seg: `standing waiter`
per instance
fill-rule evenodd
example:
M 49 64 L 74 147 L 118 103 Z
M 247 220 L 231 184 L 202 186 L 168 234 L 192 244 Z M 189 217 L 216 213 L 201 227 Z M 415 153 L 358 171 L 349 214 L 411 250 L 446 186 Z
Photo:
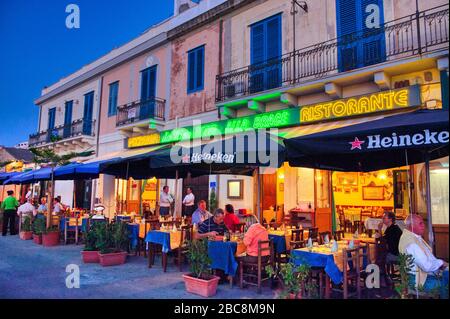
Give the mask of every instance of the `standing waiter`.
M 193 193 L 192 192 L 192 188 L 188 187 L 186 191 L 187 193 L 183 200 L 184 208 L 183 216 L 191 217 L 195 209 L 195 197 Z
M 16 226 L 15 221 L 16 215 L 16 211 L 19 204 L 17 200 L 14 196 L 13 197 L 14 193 L 12 190 L 8 190 L 10 191 L 7 191 L 8 197 L 3 200 L 1 207 L 4 213 L 3 223 L 2 236 L 6 236 L 7 234 L 8 225 L 9 223 L 10 234 L 12 235 L 16 235 Z

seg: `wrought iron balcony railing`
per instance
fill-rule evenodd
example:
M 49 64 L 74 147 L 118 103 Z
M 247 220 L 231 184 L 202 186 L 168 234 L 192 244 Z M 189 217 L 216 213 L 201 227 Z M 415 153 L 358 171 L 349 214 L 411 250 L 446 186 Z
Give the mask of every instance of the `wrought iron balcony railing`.
M 78 136 L 94 136 L 95 120 L 78 119 L 72 122 L 71 124 L 58 126 L 53 129 L 45 131 L 30 135 L 29 140 L 29 145 L 32 147 L 50 143 L 54 140 L 62 141 Z M 51 138 L 54 137 L 54 139 Z
M 116 126 L 118 127 L 141 121 L 153 119 L 160 120 L 164 121 L 165 115 L 165 107 L 166 101 L 162 99 L 156 97 L 143 101 L 137 101 L 118 107 Z
M 448 4 L 434 8 L 385 23 L 378 28 L 355 33 L 300 49 L 277 58 L 224 73 L 216 76 L 216 102 L 222 102 L 228 100 L 290 85 L 303 83 L 330 75 L 384 62 L 435 51 L 441 49 L 448 48 L 449 34 L 449 13 Z

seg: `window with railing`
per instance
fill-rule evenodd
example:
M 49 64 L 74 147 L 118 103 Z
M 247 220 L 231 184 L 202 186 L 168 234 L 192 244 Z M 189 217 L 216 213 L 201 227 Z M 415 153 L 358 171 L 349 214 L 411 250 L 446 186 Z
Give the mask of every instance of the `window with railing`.
M 216 76 L 216 102 L 220 102 L 290 85 L 299 84 L 318 79 L 331 75 L 385 62 L 444 49 L 448 49 L 449 33 L 449 13 L 448 4 L 380 24 L 380 28 L 370 29 L 363 28 L 335 39 L 319 43 L 273 58 L 221 74 Z M 276 84 L 267 87 L 266 83 Z M 264 74 L 264 76 L 254 76 L 259 74 Z
M 150 121 L 151 119 L 160 120 L 164 121 L 165 117 L 165 107 L 166 101 L 162 99 L 154 97 L 149 98 L 149 99 L 141 101 L 137 101 L 124 105 L 118 107 L 116 125 L 117 127 L 143 121 Z

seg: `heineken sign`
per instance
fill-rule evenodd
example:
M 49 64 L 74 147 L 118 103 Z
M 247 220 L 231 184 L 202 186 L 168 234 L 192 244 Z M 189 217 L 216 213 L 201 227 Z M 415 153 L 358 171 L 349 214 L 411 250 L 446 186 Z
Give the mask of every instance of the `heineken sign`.
M 240 133 L 252 130 L 271 128 L 288 127 L 286 126 L 298 125 L 299 109 L 287 109 L 278 111 L 271 112 L 238 118 L 191 126 L 164 131 L 161 132 L 160 143 L 168 143 L 205 138 L 216 136 Z
M 420 89 L 419 85 L 415 85 L 407 88 L 397 90 L 385 91 L 363 96 L 331 101 L 302 107 L 300 111 L 300 124 L 303 124 L 326 120 L 339 119 L 349 117 L 398 109 L 421 106 Z
M 352 141 L 348 143 L 351 145 L 351 151 L 356 149 L 363 150 L 363 146 L 369 150 L 388 149 L 392 148 L 417 146 L 424 145 L 437 145 L 449 143 L 449 130 L 437 131 L 433 131 L 426 129 L 421 132 L 413 134 L 403 134 L 401 135 L 394 132 L 390 136 L 374 135 L 367 136 L 366 140 L 361 140 L 357 137 Z

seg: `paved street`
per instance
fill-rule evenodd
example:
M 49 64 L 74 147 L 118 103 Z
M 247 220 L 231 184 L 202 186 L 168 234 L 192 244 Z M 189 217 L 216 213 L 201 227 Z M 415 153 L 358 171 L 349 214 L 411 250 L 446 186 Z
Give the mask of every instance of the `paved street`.
M 82 246 L 69 245 L 50 248 L 44 248 L 29 241 L 22 241 L 16 236 L 0 237 L 0 298 L 33 298 L 44 299 L 49 298 L 82 299 L 110 298 L 119 299 L 150 299 L 154 298 L 175 299 L 190 299 L 199 297 L 185 292 L 183 279 L 175 266 L 170 262 L 167 273 L 163 273 L 160 266 L 160 260 L 155 260 L 155 266 L 151 269 L 146 268 L 146 260 L 142 257 L 128 257 L 127 264 L 121 266 L 104 268 L 97 264 L 82 264 L 80 252 Z M 244 298 L 274 298 L 275 294 L 269 287 L 265 287 L 262 294 L 258 295 L 253 287 L 242 290 L 238 287 L 230 288 L 228 284 L 219 286 L 216 299 Z M 65 272 L 66 266 L 70 264 L 76 264 L 80 266 L 80 289 L 67 289 L 65 283 L 65 279 L 69 274 Z

